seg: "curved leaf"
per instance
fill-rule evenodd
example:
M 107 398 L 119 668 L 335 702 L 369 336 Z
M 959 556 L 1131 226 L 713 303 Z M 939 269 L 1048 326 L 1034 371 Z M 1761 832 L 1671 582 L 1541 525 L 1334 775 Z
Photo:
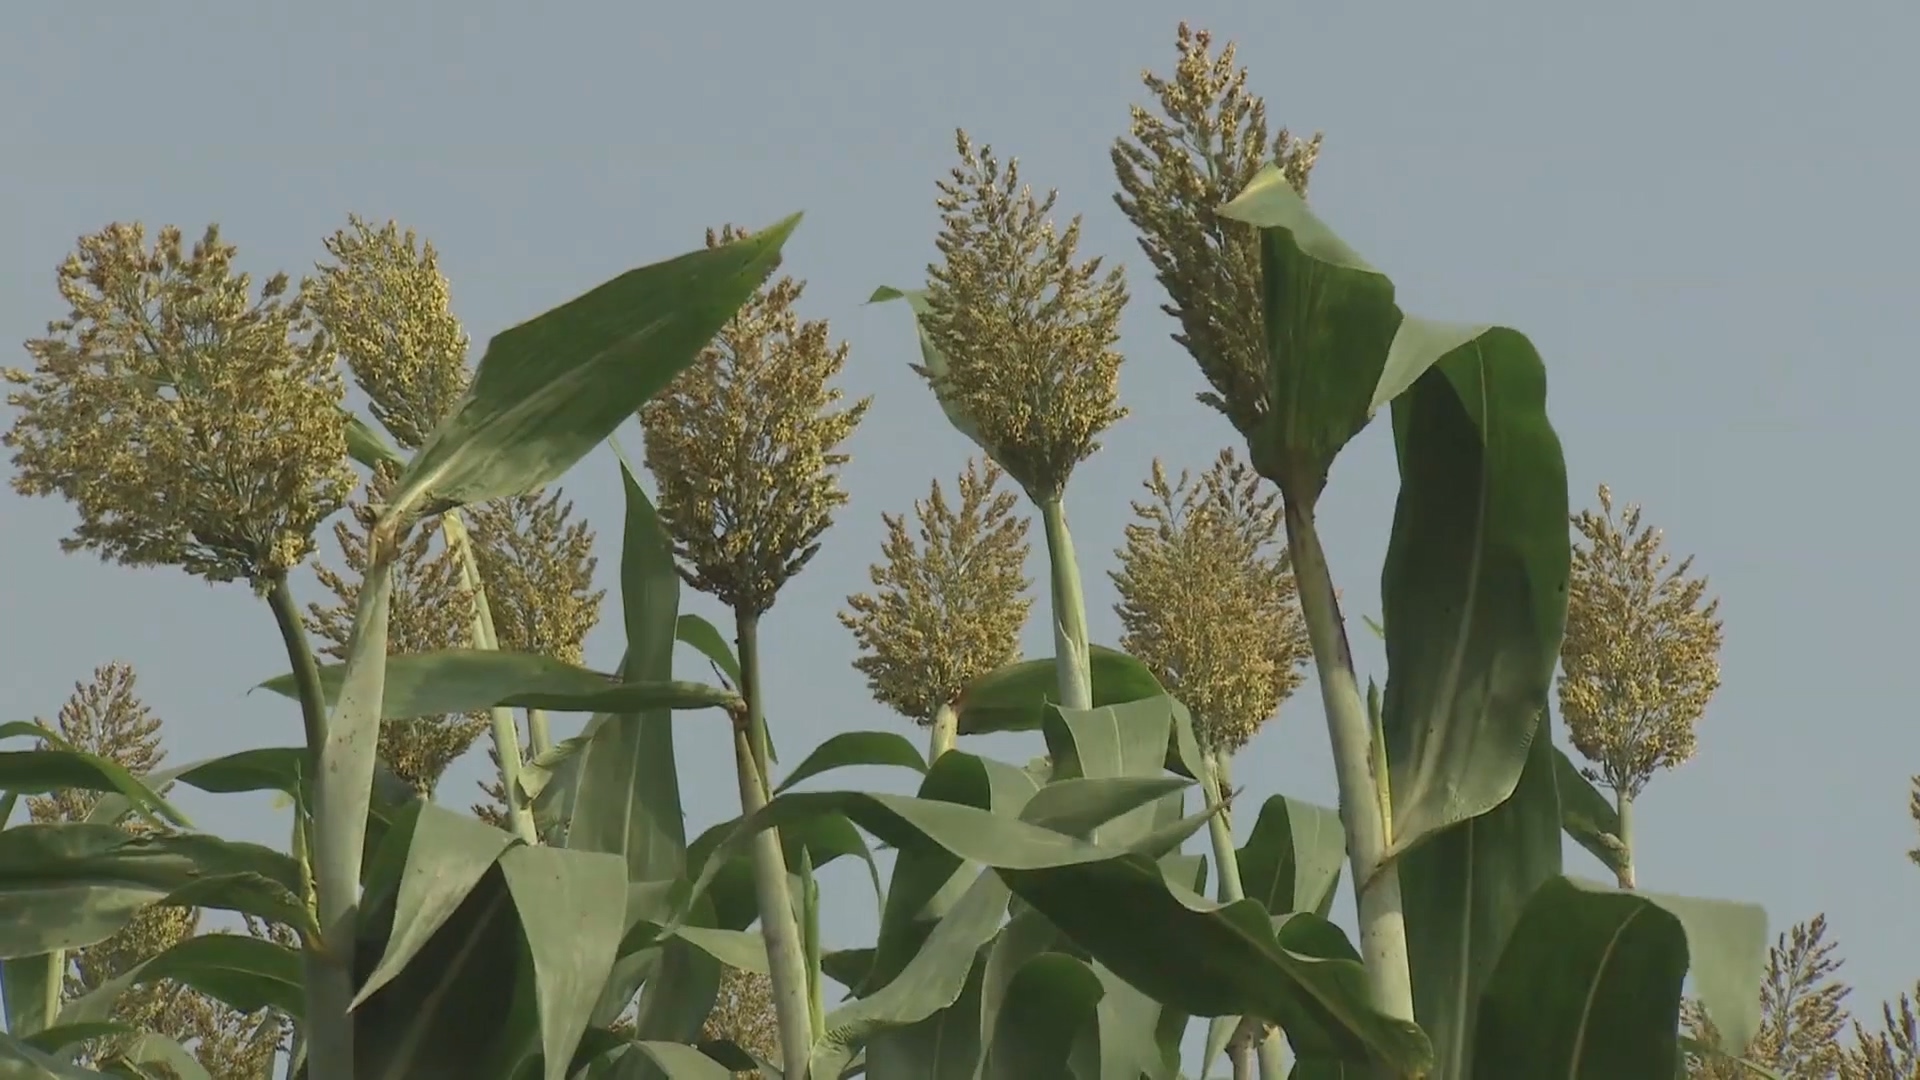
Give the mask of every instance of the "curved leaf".
M 1057 672 L 1053 658 L 1011 664 L 974 680 L 967 685 L 956 704 L 958 732 L 962 734 L 1039 730 L 1043 727 L 1047 704 L 1057 697 Z M 1122 652 L 1097 645 L 1089 645 L 1094 707 L 1116 705 L 1164 695 L 1164 691 L 1143 664 Z
M 1439 830 L 1482 814 L 1506 800 L 1518 782 L 1548 697 L 1564 624 L 1570 555 L 1566 474 L 1560 444 L 1546 415 L 1546 373 L 1537 353 L 1523 334 L 1492 327 L 1446 355 L 1393 404 L 1401 484 L 1382 582 L 1389 671 L 1383 714 L 1394 804 L 1392 857 L 1414 847 Z
M 119 998 L 131 988 L 167 979 L 192 988 L 239 1011 L 252 1012 L 269 1007 L 298 1022 L 304 1014 L 304 990 L 301 956 L 296 949 L 265 939 L 237 933 L 210 933 L 188 937 L 64 1005 L 60 1017 L 60 1027 L 106 1022 Z
M 627 879 L 625 860 L 614 854 L 517 845 L 498 857 L 498 864 L 518 912 L 529 955 L 535 987 L 546 1080 L 566 1080 L 573 1053 L 614 962 L 623 933 Z
M 398 975 L 467 901 L 469 896 L 513 841 L 511 836 L 480 821 L 428 803 L 420 809 L 397 892 L 391 928 L 377 962 L 361 982 L 352 1005 L 357 1008 Z
M 489 343 L 459 410 L 439 425 L 399 478 L 389 504 L 401 514 L 424 515 L 535 490 L 560 477 L 689 365 L 778 265 L 781 248 L 799 221 L 795 215 L 749 237 L 629 271 L 567 303 L 496 335 Z
M 989 1080 L 1026 1080 L 1037 1077 L 1059 1077 L 1065 1080 L 1098 1080 L 1075 1071 L 1071 1064 L 1076 1044 L 1097 1024 L 1097 1009 L 1106 991 L 1100 979 L 1084 962 L 1062 953 L 1045 953 L 1024 963 L 1009 982 L 1004 1005 L 998 1013 L 984 1075 Z
M 1275 795 L 1262 805 L 1246 844 L 1236 851 L 1245 896 L 1275 916 L 1303 910 L 1324 916 L 1326 905 L 1338 883 L 1346 857 L 1345 834 L 1336 810 Z
M 1561 817 L 1563 830 L 1611 871 L 1617 872 L 1625 866 L 1625 849 L 1618 837 L 1619 829 L 1618 812 L 1613 803 L 1598 791 L 1564 752 L 1555 747 L 1554 771 L 1561 808 Z
M 132 773 L 113 760 L 75 748 L 56 732 L 36 723 L 10 722 L 0 724 L 0 737 L 30 737 L 45 741 L 47 749 L 0 752 L 0 789 L 13 794 L 45 794 L 62 789 L 77 789 L 100 792 L 117 792 L 128 800 L 129 805 L 149 821 L 163 820 L 179 828 L 193 828 L 191 822 Z
M 928 381 L 944 413 L 955 429 L 991 455 L 993 450 L 984 442 L 977 426 L 961 405 L 946 391 L 943 381 L 947 375 L 949 364 L 944 354 L 934 343 L 923 322 L 930 310 L 925 290 L 902 290 L 889 286 L 881 286 L 869 298 L 869 304 L 899 299 L 906 301 L 913 314 L 923 361 L 922 365 L 911 365 L 917 374 Z
M 743 683 L 739 662 L 727 640 L 713 624 L 699 615 L 691 613 L 678 615 L 675 634 L 677 640 L 693 647 L 708 659 L 726 682 L 727 687 L 736 689 Z
M 856 766 L 892 766 L 908 768 L 925 774 L 927 765 L 920 751 L 909 741 L 897 733 L 872 731 L 853 731 L 836 734 L 823 742 L 775 788 L 776 795 L 812 777 L 834 769 Z
M 670 681 L 622 682 L 618 677 L 584 669 L 549 656 L 480 649 L 451 649 L 388 656 L 381 708 L 382 720 L 403 720 L 424 716 L 484 711 L 496 707 L 525 707 L 557 711 L 631 713 L 652 709 L 684 710 L 733 707 L 740 701 L 738 694 L 702 684 Z M 336 663 L 320 666 L 322 688 L 329 706 L 335 704 L 348 665 Z M 258 687 L 297 699 L 292 675 L 288 673 L 260 683 Z

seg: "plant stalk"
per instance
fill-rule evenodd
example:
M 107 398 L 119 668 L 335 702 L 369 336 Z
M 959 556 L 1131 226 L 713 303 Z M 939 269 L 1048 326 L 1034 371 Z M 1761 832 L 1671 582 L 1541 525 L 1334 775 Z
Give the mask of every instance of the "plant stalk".
M 1387 777 L 1376 775 L 1375 745 L 1369 714 L 1360 692 L 1330 570 L 1314 524 L 1311 507 L 1289 499 L 1285 507 L 1287 538 L 1326 715 L 1359 917 L 1360 947 L 1376 1009 L 1390 1017 L 1411 1021 L 1414 1017 L 1407 939 L 1397 867 L 1384 862 L 1391 834 L 1390 810 L 1379 796 Z
M 1056 651 L 1055 655 L 1060 705 L 1064 708 L 1085 710 L 1093 708 L 1088 634 L 1083 587 L 1061 497 L 1056 495 L 1039 502 L 1049 555 Z
M 43 1004 L 44 1012 L 43 1028 L 56 1027 L 63 1004 L 64 982 L 68 955 L 65 949 L 54 949 L 46 955 L 47 973 Z M 35 1032 L 19 1032 L 24 1037 Z M 0 828 L 4 828 L 4 821 L 0 821 Z
M 1203 761 L 1207 776 L 1202 778 L 1203 791 L 1209 802 L 1224 807 L 1209 820 L 1209 832 L 1218 870 L 1217 899 L 1223 903 L 1231 903 L 1245 898 L 1244 885 L 1238 863 L 1231 822 L 1231 811 L 1224 805 L 1231 790 L 1230 755 L 1219 750 L 1208 750 Z M 1252 1061 L 1257 1057 L 1260 1080 L 1286 1080 L 1282 1040 L 1278 1029 L 1269 1029 L 1256 1044 L 1236 1043 L 1231 1049 L 1248 1058 L 1245 1062 L 1233 1059 L 1237 1077 L 1244 1065 L 1249 1080 L 1254 1076 Z
M 1616 872 L 1618 886 L 1624 890 L 1634 890 L 1637 886 L 1633 852 L 1634 837 L 1632 820 L 1633 808 L 1633 796 L 1623 787 L 1617 787 L 1615 791 L 1618 822 L 1618 838 L 1620 845 L 1620 862 Z
M 944 753 L 955 748 L 957 740 L 957 711 L 952 704 L 943 704 L 938 709 L 931 724 L 929 740 L 928 765 L 931 766 Z
M 779 831 L 768 827 L 753 837 L 752 858 L 760 925 L 768 959 L 770 980 L 785 1077 L 806 1080 L 813 1039 L 812 1010 L 804 944 L 797 918 Z M 767 806 L 771 782 L 766 771 L 767 747 L 757 632 L 758 616 L 744 612 L 735 613 L 745 717 L 736 717 L 734 740 L 737 774 L 743 821 Z
M 327 729 L 327 708 L 316 659 L 309 646 L 297 604 L 286 575 L 282 574 L 271 580 L 267 598 L 291 664 L 301 711 L 303 730 L 308 751 L 308 776 L 317 776 L 320 751 L 325 742 Z
M 538 835 L 522 781 L 524 767 L 517 725 L 511 708 L 490 709 L 490 732 L 507 809 L 509 827 L 514 834 L 529 844 L 538 843 Z M 472 597 L 474 608 L 471 632 L 473 648 L 498 651 L 498 640 L 470 536 L 457 509 L 441 516 L 442 532 L 449 547 L 460 555 L 462 583 Z M 536 731 L 533 715 L 529 712 L 529 728 L 536 741 L 545 730 Z M 543 712 L 540 719 L 543 729 L 545 717 Z

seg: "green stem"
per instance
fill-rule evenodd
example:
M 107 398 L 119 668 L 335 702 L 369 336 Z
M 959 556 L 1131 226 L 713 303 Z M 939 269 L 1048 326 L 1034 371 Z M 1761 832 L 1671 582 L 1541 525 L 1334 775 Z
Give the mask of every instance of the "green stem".
M 934 716 L 930 731 L 928 761 L 929 766 L 947 751 L 954 749 L 957 739 L 957 710 L 950 704 L 942 704 Z
M 317 776 L 320 751 L 325 742 L 327 729 L 326 703 L 316 658 L 309 647 L 303 623 L 287 577 L 283 573 L 272 580 L 267 598 L 292 667 L 308 754 L 308 776 Z
M 1058 686 L 1061 707 L 1081 710 L 1092 709 L 1090 658 L 1084 596 L 1077 562 L 1066 520 L 1062 498 L 1054 496 L 1039 502 L 1050 561 Z
M 529 708 L 527 712 L 529 748 L 534 759 L 539 759 L 553 749 L 553 744 L 548 713 L 545 709 Z
M 1637 884 L 1633 853 L 1633 827 L 1632 822 L 1633 798 L 1624 787 L 1617 787 L 1615 791 L 1618 822 L 1617 838 L 1620 843 L 1620 863 L 1616 870 L 1617 882 L 1621 889 L 1634 890 Z
M 1391 836 L 1390 807 L 1384 806 L 1379 794 L 1386 776 L 1377 777 L 1372 723 L 1358 685 L 1330 571 L 1313 522 L 1311 508 L 1289 500 L 1285 514 L 1288 543 L 1323 699 L 1359 916 L 1360 950 L 1367 970 L 1375 1008 L 1391 1017 L 1410 1021 L 1414 1018 L 1407 938 L 1397 867 L 1384 862 Z
M 538 835 L 522 782 L 524 764 L 516 721 L 512 710 L 507 708 L 490 709 L 490 732 L 499 772 L 510 830 L 528 844 L 538 843 Z M 498 650 L 498 639 L 470 536 L 458 511 L 449 511 L 441 517 L 442 531 L 448 547 L 460 554 L 462 583 L 472 597 L 473 613 L 471 632 L 473 648 L 485 650 Z M 528 725 L 533 726 L 531 713 Z
M 752 860 L 760 924 L 766 951 L 785 1076 L 797 1080 L 806 1080 L 814 1029 L 803 941 L 793 902 L 779 830 L 768 827 L 753 837 Z M 743 821 L 768 805 L 770 779 L 765 770 L 767 741 L 757 635 L 758 615 L 736 612 L 737 645 L 741 667 L 741 693 L 746 703 L 745 722 L 736 724 L 734 738 L 737 775 Z
M 56 949 L 47 954 L 46 961 L 48 967 L 44 992 L 42 1029 L 57 1025 L 63 1002 L 64 984 L 68 953 L 63 949 Z M 29 1031 L 17 1033 L 22 1036 L 35 1034 Z
M 1217 898 L 1224 904 L 1245 898 L 1244 886 L 1234 846 L 1230 810 L 1224 808 L 1209 820 L 1209 831 L 1219 875 Z M 1269 1029 L 1255 1046 L 1240 1046 L 1242 1053 L 1257 1056 L 1260 1080 L 1286 1080 L 1282 1037 L 1277 1029 Z M 1224 804 L 1231 789 L 1231 755 L 1214 749 L 1206 754 L 1204 760 L 1207 774 L 1203 779 L 1203 790 L 1211 804 Z M 1236 1076 L 1244 1066 L 1248 1078 L 1254 1075 L 1251 1064 L 1235 1060 Z

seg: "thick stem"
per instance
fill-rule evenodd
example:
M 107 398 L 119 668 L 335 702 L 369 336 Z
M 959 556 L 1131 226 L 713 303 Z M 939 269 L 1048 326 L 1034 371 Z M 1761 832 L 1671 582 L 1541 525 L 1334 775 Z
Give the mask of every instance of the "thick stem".
M 63 1003 L 64 979 L 67 966 L 68 954 L 65 949 L 55 949 L 46 955 L 47 972 L 43 1006 L 43 1027 L 50 1028 L 58 1023 Z M 34 1032 L 21 1032 L 23 1036 Z M 0 822 L 0 827 L 4 827 L 4 822 Z
M 950 704 L 943 704 L 936 713 L 931 724 L 929 739 L 928 765 L 930 765 L 946 752 L 954 749 L 957 739 L 957 710 Z
M 1255 1052 L 1250 1044 L 1243 1042 L 1236 1042 L 1228 1048 L 1228 1057 L 1232 1068 L 1234 1080 L 1255 1080 Z
M 547 710 L 534 708 L 527 710 L 529 749 L 534 759 L 538 759 L 552 750 L 554 744 L 551 735 L 550 722 Z
M 1092 709 L 1090 657 L 1084 597 L 1078 566 L 1060 495 L 1039 502 L 1050 561 L 1058 686 L 1061 707 L 1081 710 Z
M 805 950 L 789 884 L 788 873 L 778 829 L 767 828 L 753 837 L 752 860 L 760 924 L 768 958 L 770 981 L 782 1053 L 783 1075 L 794 1080 L 806 1080 L 813 1035 L 813 1024 Z M 736 724 L 734 738 L 737 775 L 743 821 L 768 804 L 770 780 L 765 771 L 767 741 L 759 666 L 756 615 L 742 612 L 736 614 L 737 644 L 741 668 L 741 692 L 747 706 L 744 721 Z
M 1623 890 L 1634 890 L 1637 886 L 1633 850 L 1634 841 L 1632 820 L 1633 798 L 1623 786 L 1615 789 L 1618 822 L 1617 838 L 1620 844 L 1619 854 L 1620 862 L 1616 869 L 1617 883 Z
M 1384 775 L 1376 783 L 1372 724 L 1358 685 L 1330 571 L 1312 519 L 1311 508 L 1289 500 L 1285 515 L 1289 548 L 1326 714 L 1359 916 L 1360 948 L 1377 1010 L 1391 1017 L 1412 1021 L 1414 1017 L 1406 932 L 1397 867 L 1383 863 L 1390 839 L 1390 809 L 1378 798 Z
M 523 761 L 517 726 L 512 709 L 495 708 L 490 711 L 490 733 L 498 765 L 510 829 L 516 836 L 530 844 L 538 842 L 538 835 L 522 783 Z M 441 516 L 442 532 L 448 547 L 458 552 L 463 585 L 472 597 L 473 611 L 471 633 L 473 648 L 485 650 L 498 650 L 498 640 L 470 536 L 458 511 L 450 511 Z M 528 726 L 535 727 L 531 710 Z

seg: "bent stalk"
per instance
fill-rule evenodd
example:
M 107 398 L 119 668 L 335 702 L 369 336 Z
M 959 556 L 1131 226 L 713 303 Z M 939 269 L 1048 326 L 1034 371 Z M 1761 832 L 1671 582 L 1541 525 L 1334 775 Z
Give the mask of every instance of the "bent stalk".
M 1359 917 L 1360 947 L 1376 1008 L 1390 1017 L 1414 1020 L 1406 931 L 1397 867 L 1383 863 L 1390 839 L 1390 811 L 1379 798 L 1385 775 L 1376 776 L 1372 725 L 1359 688 L 1331 574 L 1313 522 L 1311 507 L 1289 500 L 1284 508 L 1287 536 L 1327 720 Z
M 808 971 L 779 832 L 771 827 L 754 835 L 752 860 L 760 924 L 767 954 L 776 1022 L 782 1051 L 783 1075 L 798 1080 L 806 1079 L 814 1028 Z M 745 716 L 736 718 L 734 746 L 743 821 L 766 806 L 769 800 L 767 741 L 758 657 L 757 616 L 741 613 L 736 616 L 737 638 Z
M 1056 651 L 1056 664 L 1060 705 L 1065 708 L 1084 710 L 1092 708 L 1090 658 L 1083 588 L 1061 497 L 1055 496 L 1041 502 L 1040 507 L 1049 555 Z

